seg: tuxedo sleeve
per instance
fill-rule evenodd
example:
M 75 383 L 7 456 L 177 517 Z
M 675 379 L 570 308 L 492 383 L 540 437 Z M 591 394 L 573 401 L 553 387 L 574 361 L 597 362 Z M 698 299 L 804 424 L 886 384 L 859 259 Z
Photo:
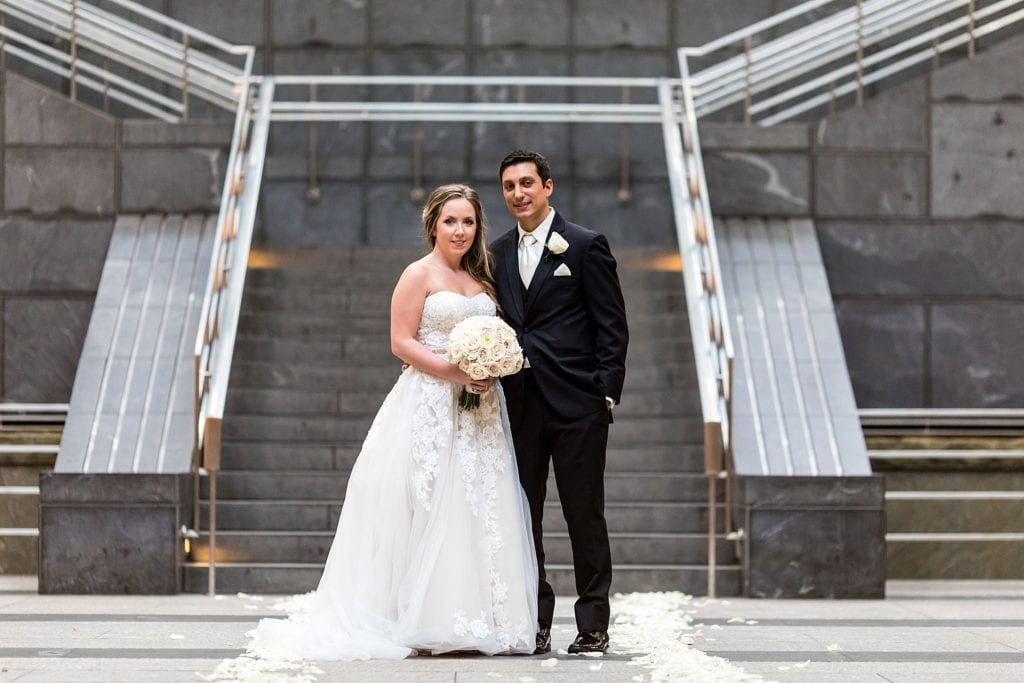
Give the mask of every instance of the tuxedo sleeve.
M 628 341 L 628 330 L 624 302 L 618 277 L 615 260 L 611 252 L 606 237 L 598 234 L 588 245 L 584 261 L 583 284 L 584 299 L 593 330 L 596 361 L 595 380 L 602 393 L 619 404 L 625 375 L 625 363 Z

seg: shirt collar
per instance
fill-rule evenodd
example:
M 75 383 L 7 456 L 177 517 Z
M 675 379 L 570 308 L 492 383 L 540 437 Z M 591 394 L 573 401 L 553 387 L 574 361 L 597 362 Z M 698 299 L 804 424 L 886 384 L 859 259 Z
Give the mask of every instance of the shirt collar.
M 549 212 L 547 216 L 538 227 L 533 230 L 531 234 L 537 239 L 540 244 L 546 244 L 548 235 L 555 215 L 555 211 L 553 207 L 549 207 Z M 520 242 L 523 236 L 527 234 L 517 222 L 517 227 L 519 235 Z

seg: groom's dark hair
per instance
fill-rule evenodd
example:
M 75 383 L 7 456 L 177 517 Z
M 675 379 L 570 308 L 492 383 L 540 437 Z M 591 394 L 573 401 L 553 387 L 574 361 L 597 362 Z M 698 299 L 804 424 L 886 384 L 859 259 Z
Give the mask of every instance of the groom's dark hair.
M 528 162 L 534 163 L 542 183 L 546 183 L 551 177 L 550 163 L 540 154 L 536 152 L 528 150 L 517 149 L 508 153 L 501 162 L 499 169 L 499 181 L 500 181 L 504 171 L 507 167 L 521 163 Z

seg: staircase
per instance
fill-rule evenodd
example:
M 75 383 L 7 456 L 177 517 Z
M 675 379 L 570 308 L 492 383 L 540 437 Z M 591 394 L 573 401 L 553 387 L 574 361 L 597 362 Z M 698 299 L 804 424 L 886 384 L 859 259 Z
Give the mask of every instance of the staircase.
M 864 410 L 864 422 L 873 469 L 886 477 L 887 558 L 888 579 L 1024 579 L 1024 440 L 1021 436 L 1024 414 L 1018 410 L 966 410 L 898 411 Z
M 279 593 L 304 592 L 315 588 L 332 540 L 350 470 L 375 412 L 400 372 L 400 362 L 390 354 L 388 313 L 391 288 L 405 265 L 419 255 L 414 251 L 365 248 L 254 251 L 242 307 L 224 427 L 223 461 L 218 480 L 218 590 Z M 628 252 L 618 254 L 632 333 L 626 387 L 611 430 L 606 479 L 606 511 L 616 566 L 612 591 L 675 590 L 703 593 L 707 584 L 707 485 L 703 473 L 702 431 L 682 288 L 678 271 L 653 270 L 648 265 L 656 253 Z M 557 593 L 574 594 L 570 547 L 552 478 L 545 518 L 547 562 Z M 206 532 L 202 533 L 185 568 L 186 591 L 206 591 L 208 551 Z M 730 542 L 719 538 L 718 592 L 733 595 L 739 591 L 739 573 Z M 204 488 L 202 529 L 207 529 L 207 502 Z

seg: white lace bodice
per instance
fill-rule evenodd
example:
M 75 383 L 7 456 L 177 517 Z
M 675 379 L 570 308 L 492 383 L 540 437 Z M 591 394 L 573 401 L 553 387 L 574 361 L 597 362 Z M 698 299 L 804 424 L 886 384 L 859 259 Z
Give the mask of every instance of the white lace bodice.
M 457 324 L 468 317 L 482 315 L 493 315 L 497 312 L 495 304 L 485 292 L 472 296 L 466 296 L 456 292 L 444 290 L 430 294 L 425 300 L 417 337 L 423 344 L 435 354 L 442 355 L 446 353 L 451 332 Z

